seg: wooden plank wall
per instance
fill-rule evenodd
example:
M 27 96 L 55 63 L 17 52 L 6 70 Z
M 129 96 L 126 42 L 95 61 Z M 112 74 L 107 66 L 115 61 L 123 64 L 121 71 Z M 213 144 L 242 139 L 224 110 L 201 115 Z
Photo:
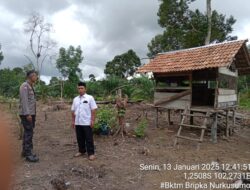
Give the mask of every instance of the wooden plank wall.
M 218 91 L 218 108 L 223 108 L 237 105 L 237 95 L 236 90 L 227 89 L 219 88 Z
M 225 108 L 235 106 L 237 105 L 237 91 L 236 87 L 233 89 L 219 87 L 217 90 L 217 108 Z M 235 86 L 237 85 L 232 85 L 232 84 L 238 81 L 237 80 L 238 75 L 237 71 L 235 72 L 230 71 L 229 69 L 225 67 L 222 67 L 218 69 L 219 73 L 219 79 L 223 80 L 228 79 L 228 82 L 231 83 L 231 87 L 231 88 Z M 223 75 L 228 77 L 220 77 L 220 75 L 223 76 Z
M 191 95 L 187 95 L 185 96 L 184 96 L 177 100 L 175 100 L 165 104 L 162 104 L 159 106 L 171 109 L 185 109 L 187 106 L 190 107 L 191 101 L 190 103 Z M 173 96 L 179 93 L 173 92 L 155 92 L 154 95 L 154 103 L 159 101 L 165 98 Z

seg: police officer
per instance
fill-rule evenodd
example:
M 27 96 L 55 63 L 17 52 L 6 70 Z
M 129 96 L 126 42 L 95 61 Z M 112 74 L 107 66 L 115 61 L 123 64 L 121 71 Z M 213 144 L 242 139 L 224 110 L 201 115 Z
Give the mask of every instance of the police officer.
M 31 70 L 32 71 L 28 71 L 26 75 L 27 79 L 20 87 L 19 91 L 20 99 L 20 112 L 19 112 L 22 124 L 24 129 L 23 140 L 23 145 L 22 156 L 26 158 L 27 161 L 32 162 L 38 162 L 39 160 L 37 156 L 33 153 L 33 131 L 35 127 L 36 111 L 36 99 L 34 90 L 33 86 L 37 80 L 37 75 L 35 71 Z

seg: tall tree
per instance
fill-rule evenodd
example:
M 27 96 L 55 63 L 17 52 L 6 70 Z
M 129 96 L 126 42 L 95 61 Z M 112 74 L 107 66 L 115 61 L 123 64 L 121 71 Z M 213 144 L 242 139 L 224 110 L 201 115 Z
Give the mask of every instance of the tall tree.
M 164 28 L 163 34 L 157 35 L 151 41 L 148 45 L 149 52 L 147 56 L 152 57 L 158 53 L 168 51 L 194 47 L 204 45 L 205 40 L 208 32 L 208 19 L 207 14 L 202 13 L 197 9 L 193 11 L 189 9 L 189 4 L 194 0 L 160 0 L 161 2 L 158 13 L 159 18 L 158 22 L 160 26 Z M 211 37 L 210 41 L 218 40 L 219 41 L 223 41 L 229 37 L 228 35 L 233 31 L 232 26 L 235 22 L 235 19 L 231 16 L 227 18 L 223 15 L 218 13 L 217 11 L 213 11 L 211 15 Z
M 91 82 L 95 82 L 96 80 L 96 78 L 94 74 L 90 74 L 89 77 L 89 78 Z
M 63 78 L 62 83 L 62 89 L 63 91 L 64 87 L 63 81 L 67 78 L 68 78 L 68 84 L 74 87 L 74 85 L 78 82 L 81 77 L 82 79 L 82 73 L 80 67 L 79 69 L 79 65 L 83 60 L 82 51 L 80 46 L 79 46 L 76 48 L 72 46 L 68 46 L 70 47 L 66 50 L 65 48 L 61 47 L 59 50 L 59 56 L 56 61 L 56 66 Z
M 211 0 L 206 0 L 207 4 L 206 2 L 207 6 L 206 4 L 207 8 L 207 17 L 208 23 L 207 36 L 205 41 L 205 45 L 208 45 L 210 42 L 211 37 L 212 23 L 212 17 L 211 4 Z
M 32 58 L 26 55 L 24 56 L 28 59 L 29 63 L 33 63 L 37 70 L 39 75 L 40 75 L 41 71 L 43 67 L 43 63 L 48 59 L 51 58 L 51 50 L 56 46 L 56 42 L 55 41 L 51 39 L 50 35 L 53 30 L 52 28 L 52 24 L 45 22 L 44 17 L 38 13 L 37 14 L 36 12 L 31 14 L 29 18 L 25 21 L 24 25 L 24 29 L 25 33 L 29 35 L 29 44 L 32 55 Z
M 1 64 L 1 63 L 4 58 L 3 54 L 1 50 L 1 43 L 0 45 L 0 66 Z
M 79 65 L 83 60 L 82 51 L 80 46 L 79 46 L 76 48 L 72 46 L 68 46 L 70 47 L 66 50 L 65 48 L 61 47 L 59 50 L 59 56 L 56 62 L 56 66 L 57 68 L 64 78 L 64 79 L 68 77 L 69 80 L 76 78 L 77 78 L 78 81 L 80 76 L 81 79 L 82 75 L 80 67 L 79 69 Z
M 117 76 L 122 78 L 126 78 L 133 75 L 135 73 L 137 66 L 138 68 L 141 64 L 140 58 L 139 58 L 133 50 L 127 50 L 129 51 L 120 55 L 115 56 L 113 60 L 108 62 L 107 63 L 105 68 L 104 73 L 109 76 Z

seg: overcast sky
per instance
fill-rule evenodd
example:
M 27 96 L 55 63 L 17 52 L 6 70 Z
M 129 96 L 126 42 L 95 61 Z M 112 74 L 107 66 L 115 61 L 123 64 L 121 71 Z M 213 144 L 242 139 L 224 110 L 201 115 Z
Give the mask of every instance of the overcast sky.
M 99 77 L 104 77 L 103 72 L 106 62 L 112 60 L 114 56 L 123 53 L 131 48 L 136 51 L 140 58 L 145 58 L 147 53 L 147 45 L 154 36 L 162 32 L 162 30 L 157 23 L 157 13 L 159 6 L 159 0 L 38 0 L 0 0 L 0 41 L 5 58 L 0 68 L 8 67 L 12 68 L 17 66 L 21 67 L 29 62 L 24 56 L 29 54 L 29 38 L 23 31 L 23 24 L 32 12 L 38 12 L 45 17 L 45 20 L 53 24 L 54 32 L 52 36 L 58 43 L 56 51 L 61 47 L 67 48 L 70 45 L 81 45 L 83 51 L 84 59 L 80 66 L 83 72 L 84 78 L 88 78 L 89 74 L 93 74 Z M 212 0 L 212 8 L 228 16 L 232 14 L 237 21 L 234 27 L 234 31 L 231 35 L 237 35 L 239 39 L 243 39 L 250 38 L 250 16 L 249 12 L 250 0 Z M 51 63 L 46 63 L 42 72 L 43 78 L 49 80 L 44 76 L 58 76 L 58 72 Z M 198 8 L 205 12 L 205 4 L 206 0 L 196 0 L 192 7 Z

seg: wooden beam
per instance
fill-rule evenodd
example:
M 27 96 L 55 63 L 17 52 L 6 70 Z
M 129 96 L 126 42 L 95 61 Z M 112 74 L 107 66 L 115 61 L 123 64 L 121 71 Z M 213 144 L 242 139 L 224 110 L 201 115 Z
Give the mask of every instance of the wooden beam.
M 193 80 L 193 76 L 192 72 L 189 76 L 189 87 L 191 90 L 190 103 L 190 107 L 192 104 L 192 84 Z
M 174 144 L 174 148 L 177 144 L 178 138 L 180 135 L 182 128 L 182 126 L 180 125 L 176 136 L 175 137 Z M 181 124 L 183 124 L 185 120 L 186 116 L 185 115 L 181 115 Z M 187 109 L 189 108 L 184 108 L 186 109 L 182 112 L 185 114 L 187 114 Z
M 188 140 L 201 142 L 201 140 L 199 139 L 197 139 L 189 137 L 178 135 L 176 135 L 176 138 L 179 138 Z
M 229 117 L 228 112 L 230 111 L 226 110 L 226 137 L 229 137 Z
M 233 118 L 231 132 L 231 136 L 233 134 L 236 121 L 236 120 L 235 107 L 233 110 Z
M 159 77 L 163 77 L 178 76 L 189 76 L 192 71 L 188 72 L 174 72 L 160 73 L 154 73 L 154 77 L 158 78 Z
M 158 108 L 156 106 L 155 111 L 155 115 L 156 113 L 155 118 L 155 125 L 157 129 L 158 127 Z
M 192 79 L 192 74 L 190 74 L 189 77 L 189 86 L 191 90 L 191 91 L 190 95 L 191 93 L 190 100 L 190 106 L 192 106 L 192 83 L 193 77 Z M 190 124 L 193 125 L 194 121 L 194 119 L 191 115 L 190 120 Z M 192 110 L 191 112 L 190 110 L 190 114 L 193 114 Z
M 165 98 L 154 103 L 154 106 L 158 106 L 158 105 L 167 103 L 178 99 L 187 95 L 191 94 L 191 90 L 187 90 L 182 92 L 181 92 L 170 97 Z
M 227 67 L 220 67 L 218 70 L 220 74 L 228 75 L 234 77 L 238 77 L 238 75 L 237 71 L 235 72 L 230 71 Z
M 214 115 L 212 128 L 211 129 L 211 135 L 212 141 L 213 143 L 217 143 L 217 127 L 218 117 L 218 113 L 215 113 Z
M 170 111 L 172 110 L 169 109 L 167 110 L 168 114 L 168 124 L 170 127 L 171 123 L 171 115 Z
M 214 108 L 217 108 L 218 106 L 218 92 L 219 84 L 218 79 L 219 81 L 219 77 L 218 68 L 216 71 L 216 82 L 215 93 L 214 104 Z
M 233 95 L 218 95 L 218 104 L 224 102 L 236 102 L 237 100 L 237 95 L 235 94 L 231 94 Z
M 235 95 L 236 94 L 236 90 L 232 89 L 218 88 L 218 94 L 221 95 Z

